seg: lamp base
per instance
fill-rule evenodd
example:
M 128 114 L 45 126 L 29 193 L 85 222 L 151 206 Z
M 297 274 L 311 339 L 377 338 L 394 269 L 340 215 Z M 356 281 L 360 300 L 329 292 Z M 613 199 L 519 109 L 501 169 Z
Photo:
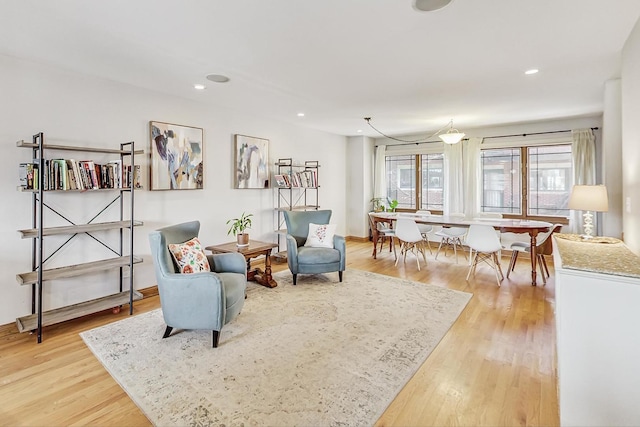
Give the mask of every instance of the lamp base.
M 592 213 L 588 211 L 583 214 L 583 221 L 584 219 L 583 226 L 584 234 L 580 236 L 584 239 L 582 240 L 587 240 L 592 238 L 593 228 L 593 214 L 590 214 Z

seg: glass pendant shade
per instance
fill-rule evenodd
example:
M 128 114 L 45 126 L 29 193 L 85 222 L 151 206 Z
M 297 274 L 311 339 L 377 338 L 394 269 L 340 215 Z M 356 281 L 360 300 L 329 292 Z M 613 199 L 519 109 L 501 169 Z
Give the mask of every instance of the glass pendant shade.
M 465 136 L 465 133 L 458 132 L 456 129 L 450 129 L 449 131 L 443 134 L 440 134 L 439 137 L 447 144 L 456 144 L 462 140 Z

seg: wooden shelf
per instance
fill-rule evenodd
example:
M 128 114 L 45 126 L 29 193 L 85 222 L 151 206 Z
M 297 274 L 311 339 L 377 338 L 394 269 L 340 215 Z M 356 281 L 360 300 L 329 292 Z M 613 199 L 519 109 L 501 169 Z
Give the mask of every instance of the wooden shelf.
M 126 291 L 92 300 L 87 301 L 69 306 L 43 312 L 42 315 L 42 326 L 47 326 L 55 324 L 122 305 L 129 303 L 130 291 Z M 33 314 L 16 319 L 16 323 L 20 333 L 37 329 L 37 314 Z M 143 299 L 142 294 L 133 290 L 133 300 L 135 301 Z
M 44 144 L 42 148 L 46 149 L 66 151 L 71 151 L 90 152 L 94 153 L 115 154 L 122 154 L 124 155 L 131 154 L 130 150 L 109 149 L 89 147 L 69 146 L 64 145 L 60 145 Z M 32 143 L 22 140 L 16 142 L 16 147 L 29 148 L 38 148 L 39 144 Z M 135 150 L 133 154 L 144 154 L 144 150 Z
M 299 211 L 314 210 L 318 210 L 320 206 L 314 205 L 297 205 L 299 206 L 285 207 L 275 208 L 276 211 L 282 211 L 280 212 L 287 211 Z
M 89 189 L 85 189 L 77 190 L 79 189 L 57 190 L 44 190 L 45 193 L 51 193 L 55 192 L 60 193 L 68 193 L 72 192 L 79 193 L 89 192 L 112 191 L 116 190 L 123 191 L 130 191 L 130 187 L 119 187 L 117 188 L 105 188 Z M 23 186 L 18 186 L 17 189 L 18 191 L 23 192 L 33 193 L 40 191 L 37 189 L 29 189 Z M 134 190 L 139 190 L 143 189 L 143 187 L 135 187 Z
M 43 228 L 42 231 L 43 236 L 47 236 L 65 234 L 88 233 L 93 232 L 114 229 L 130 228 L 130 221 L 115 221 L 113 222 L 109 222 L 89 224 Z M 18 231 L 23 239 L 32 238 L 38 238 L 38 229 L 26 229 L 24 230 L 18 230 Z M 143 225 L 143 221 L 134 221 L 134 227 Z
M 129 256 L 124 256 L 113 258 L 56 268 L 43 270 L 43 281 L 54 280 L 64 278 L 73 277 L 89 273 L 122 267 L 129 266 Z M 26 285 L 33 284 L 38 282 L 38 271 L 33 271 L 16 275 L 16 279 L 20 285 Z M 143 262 L 142 259 L 134 256 L 134 265 Z

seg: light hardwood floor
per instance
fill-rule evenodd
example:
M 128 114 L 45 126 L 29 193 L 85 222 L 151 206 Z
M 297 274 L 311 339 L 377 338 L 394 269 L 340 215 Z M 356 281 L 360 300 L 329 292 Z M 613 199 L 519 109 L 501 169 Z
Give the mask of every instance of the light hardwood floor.
M 376 261 L 371 258 L 371 243 L 350 241 L 347 245 L 348 268 L 359 269 L 473 293 L 473 297 L 455 324 L 377 422 L 375 426 L 434 426 L 455 425 L 478 426 L 559 426 L 556 373 L 553 274 L 546 286 L 530 286 L 530 267 L 525 257 L 519 261 L 514 273 L 497 288 L 493 274 L 487 266 L 479 267 L 476 276 L 465 282 L 467 266 L 462 257 L 457 265 L 451 256 L 428 257 L 428 267 L 418 272 L 411 254 L 404 266 L 402 261 L 395 267 L 392 253 L 383 250 Z M 129 309 L 117 314 L 105 312 L 46 328 L 43 343 L 36 344 L 34 335 L 18 333 L 15 325 L 0 326 L 0 425 L 13 426 L 145 426 L 151 424 L 86 347 L 77 333 L 126 317 Z M 148 289 L 143 300 L 135 303 L 135 314 L 159 308 L 159 297 Z M 274 271 L 286 269 L 286 264 L 274 264 Z M 502 258 L 503 269 L 508 265 L 508 258 Z

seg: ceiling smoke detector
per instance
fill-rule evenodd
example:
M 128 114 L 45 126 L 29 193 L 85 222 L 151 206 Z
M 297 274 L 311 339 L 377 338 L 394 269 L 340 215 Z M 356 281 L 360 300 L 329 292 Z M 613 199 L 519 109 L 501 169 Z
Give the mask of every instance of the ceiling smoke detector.
M 205 77 L 209 80 L 218 83 L 225 83 L 229 81 L 229 77 L 219 74 L 210 74 Z
M 415 10 L 427 12 L 441 9 L 450 4 L 454 0 L 412 0 L 412 5 Z

